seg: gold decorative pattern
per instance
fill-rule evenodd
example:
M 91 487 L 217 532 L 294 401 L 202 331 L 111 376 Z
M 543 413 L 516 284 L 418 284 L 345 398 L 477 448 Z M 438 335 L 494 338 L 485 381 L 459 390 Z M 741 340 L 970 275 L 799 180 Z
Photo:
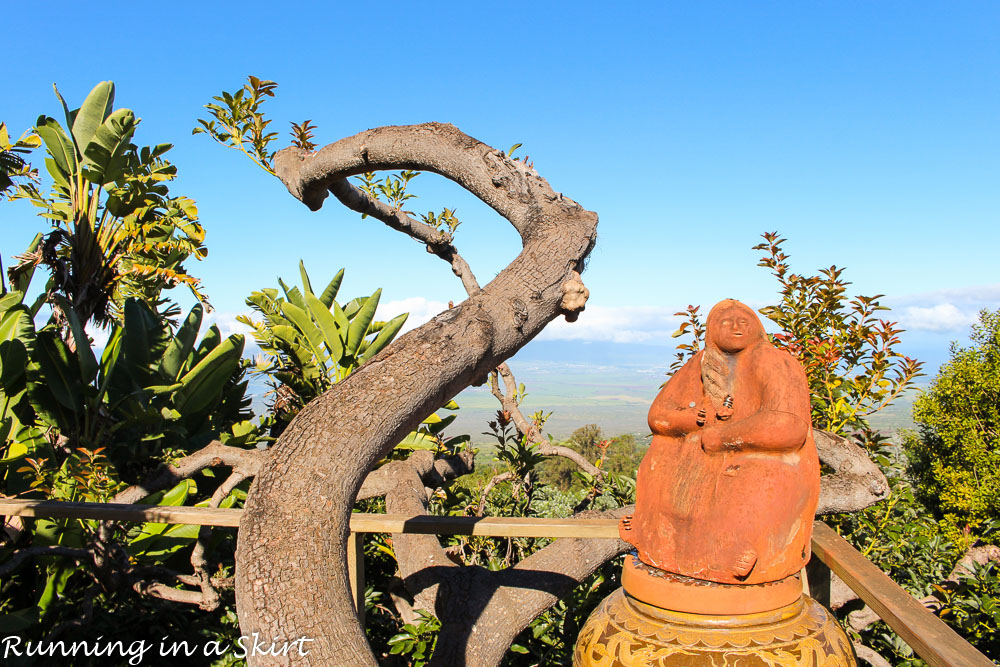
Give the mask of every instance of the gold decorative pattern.
M 856 665 L 852 649 L 844 632 L 828 612 L 816 601 L 804 596 L 791 605 L 769 612 L 736 616 L 711 616 L 667 611 L 635 600 L 619 589 L 603 601 L 590 617 L 579 634 L 573 663 L 575 667 L 775 667 L 846 667 Z

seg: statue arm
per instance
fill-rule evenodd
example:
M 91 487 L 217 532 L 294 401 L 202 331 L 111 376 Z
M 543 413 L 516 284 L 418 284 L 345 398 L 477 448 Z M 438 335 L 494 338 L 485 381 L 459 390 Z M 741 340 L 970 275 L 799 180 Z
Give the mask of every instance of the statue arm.
M 810 425 L 808 421 L 794 413 L 770 410 L 762 410 L 743 419 L 718 427 L 707 428 L 701 435 L 702 448 L 708 452 L 737 451 L 755 451 L 775 453 L 798 450 L 805 442 Z
M 681 437 L 700 428 L 699 421 L 710 424 L 714 419 L 714 410 L 710 401 L 706 400 L 701 390 L 700 369 L 700 353 L 687 363 L 670 379 L 657 396 L 652 405 L 648 417 L 648 424 L 653 434 L 666 436 Z M 698 416 L 701 411 L 705 412 L 703 419 Z
M 761 405 L 759 410 L 740 420 L 724 423 L 706 430 L 702 437 L 702 445 L 705 451 L 756 451 L 777 453 L 797 450 L 805 443 L 811 424 L 808 386 L 804 374 L 793 358 L 785 353 L 774 350 L 769 352 L 758 368 L 762 371 L 764 376 L 760 377 Z

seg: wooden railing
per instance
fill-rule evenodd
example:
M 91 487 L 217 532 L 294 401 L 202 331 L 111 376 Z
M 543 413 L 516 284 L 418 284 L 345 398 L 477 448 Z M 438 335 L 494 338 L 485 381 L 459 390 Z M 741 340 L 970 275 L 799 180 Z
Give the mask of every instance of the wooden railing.
M 924 660 L 934 667 L 994 667 L 993 663 L 898 585 L 824 523 L 817 521 L 814 525 L 812 548 L 814 555 L 844 582 Z M 362 541 L 356 537 L 360 533 L 407 533 L 517 537 L 618 538 L 617 519 L 558 519 L 487 517 L 413 516 L 356 513 L 351 515 L 348 563 L 355 604 L 361 614 L 364 609 L 364 571 Z M 0 499 L 0 515 L 34 517 L 149 522 L 227 527 L 237 527 L 242 513 L 240 509 L 224 509 Z M 811 594 L 821 601 L 829 599 L 827 576 L 825 592 L 821 581 L 810 581 Z

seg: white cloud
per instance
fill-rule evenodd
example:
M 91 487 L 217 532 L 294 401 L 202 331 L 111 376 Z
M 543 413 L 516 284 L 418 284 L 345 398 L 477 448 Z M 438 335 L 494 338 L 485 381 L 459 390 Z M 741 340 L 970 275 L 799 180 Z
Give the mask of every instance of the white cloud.
M 977 311 L 983 307 L 987 307 L 991 304 L 1000 304 L 1000 283 L 994 284 L 945 289 L 903 296 L 891 299 L 892 303 L 900 305 L 925 305 L 930 303 L 970 304 L 976 307 Z
M 385 302 L 380 302 L 376 312 L 376 318 L 380 320 L 387 320 L 403 313 L 410 313 L 402 330 L 404 333 L 425 323 L 443 311 L 448 309 L 448 304 L 444 302 L 429 300 L 423 297 L 411 297 L 404 299 Z
M 978 309 L 961 309 L 951 303 L 942 303 L 930 306 L 908 306 L 897 312 L 896 316 L 904 329 L 939 332 L 965 330 L 978 319 Z
M 966 333 L 970 325 L 978 321 L 978 312 L 984 308 L 993 309 L 1000 307 L 1000 283 L 994 284 L 944 289 L 931 292 L 913 294 L 884 300 L 894 310 L 886 315 L 891 319 L 897 319 L 904 329 L 917 331 Z
M 582 341 L 674 345 L 671 335 L 679 326 L 681 319 L 673 314 L 684 309 L 677 304 L 666 306 L 611 306 L 589 305 L 575 323 L 566 322 L 563 317 L 556 318 L 537 337 L 542 340 Z M 884 313 L 888 319 L 897 320 L 905 330 L 961 333 L 978 320 L 979 309 L 1000 307 L 1000 284 L 937 291 L 884 299 L 883 303 L 892 307 L 892 311 Z M 415 296 L 381 303 L 375 316 L 383 321 L 405 312 L 409 313 L 403 332 L 420 326 L 449 307 L 446 302 Z M 236 313 L 214 313 L 205 319 L 216 322 L 225 334 L 240 332 L 248 334 L 248 349 L 252 342 L 249 329 L 235 321 Z M 774 329 L 770 322 L 761 318 L 768 331 Z M 707 316 L 709 304 L 704 304 L 702 319 Z M 755 310 L 765 303 L 747 303 Z
M 646 306 L 612 307 L 588 306 L 575 323 L 569 323 L 561 316 L 548 325 L 538 337 L 544 340 L 567 340 L 645 343 L 666 342 L 670 340 L 670 335 L 679 325 L 679 319 L 672 314 L 680 309 L 676 307 Z M 376 314 L 379 319 L 387 319 L 404 312 L 410 313 L 403 331 L 418 327 L 449 307 L 444 302 L 428 300 L 421 296 L 381 303 Z
M 544 340 L 567 340 L 598 341 L 622 343 L 664 343 L 670 340 L 670 335 L 678 328 L 680 319 L 673 314 L 679 310 L 675 307 L 655 306 L 625 306 L 611 307 L 594 305 L 586 307 L 576 322 L 571 323 L 560 317 L 549 324 L 537 338 Z

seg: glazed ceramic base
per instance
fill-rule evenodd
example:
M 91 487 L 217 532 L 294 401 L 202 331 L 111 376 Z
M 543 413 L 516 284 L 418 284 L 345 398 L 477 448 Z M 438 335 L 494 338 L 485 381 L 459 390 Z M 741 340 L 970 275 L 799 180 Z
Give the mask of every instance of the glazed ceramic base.
M 623 567 L 622 584 L 629 596 L 655 607 L 697 614 L 751 614 L 777 609 L 793 603 L 801 596 L 803 589 L 800 577 L 796 574 L 776 582 L 750 585 L 733 585 L 703 581 L 670 573 L 650 566 L 639 560 L 634 554 L 626 555 Z
M 697 667 L 701 666 L 730 667 L 853 667 L 856 663 L 848 637 L 828 611 L 813 599 L 803 596 L 787 606 L 767 612 L 741 615 L 706 615 L 667 611 L 636 600 L 620 589 L 603 601 L 590 617 L 580 632 L 573 661 L 574 667 Z

